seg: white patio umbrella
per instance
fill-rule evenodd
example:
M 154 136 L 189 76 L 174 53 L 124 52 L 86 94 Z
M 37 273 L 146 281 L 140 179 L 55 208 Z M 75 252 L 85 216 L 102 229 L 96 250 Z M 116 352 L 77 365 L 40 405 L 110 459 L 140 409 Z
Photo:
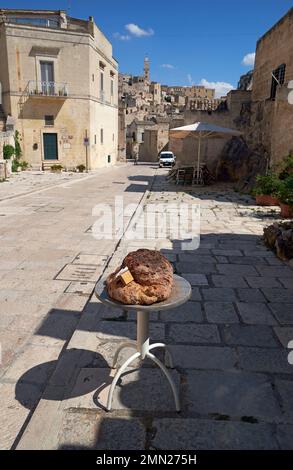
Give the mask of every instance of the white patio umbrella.
M 176 128 L 171 129 L 170 132 L 171 136 L 177 138 L 183 138 L 194 135 L 198 140 L 198 145 L 197 168 L 197 184 L 199 181 L 200 165 L 201 143 L 203 139 L 224 137 L 226 135 L 239 136 L 243 133 L 234 129 L 228 128 L 223 127 L 212 124 L 201 122 L 196 122 L 193 124 L 184 126 Z

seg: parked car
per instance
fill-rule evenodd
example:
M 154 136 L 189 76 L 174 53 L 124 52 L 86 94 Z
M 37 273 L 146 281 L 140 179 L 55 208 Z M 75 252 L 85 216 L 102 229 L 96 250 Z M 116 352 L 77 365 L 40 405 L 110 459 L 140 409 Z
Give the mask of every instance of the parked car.
M 176 161 L 176 157 L 173 152 L 169 151 L 164 151 L 160 153 L 159 160 L 159 167 L 172 167 L 175 165 Z

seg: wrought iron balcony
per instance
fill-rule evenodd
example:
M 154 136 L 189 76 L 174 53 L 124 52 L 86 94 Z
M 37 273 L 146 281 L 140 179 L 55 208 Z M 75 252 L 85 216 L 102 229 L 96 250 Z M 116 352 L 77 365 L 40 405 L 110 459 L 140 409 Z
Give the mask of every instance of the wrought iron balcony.
M 60 83 L 49 81 L 28 81 L 28 95 L 34 97 L 47 97 L 60 98 L 64 98 L 68 97 L 68 90 L 67 83 Z

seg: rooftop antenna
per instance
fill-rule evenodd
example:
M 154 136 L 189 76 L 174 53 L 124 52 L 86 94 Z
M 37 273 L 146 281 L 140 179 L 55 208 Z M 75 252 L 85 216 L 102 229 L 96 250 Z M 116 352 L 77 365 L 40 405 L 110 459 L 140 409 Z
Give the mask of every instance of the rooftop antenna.
M 70 17 L 71 5 L 72 7 L 71 3 L 71 0 L 67 0 L 67 12 Z

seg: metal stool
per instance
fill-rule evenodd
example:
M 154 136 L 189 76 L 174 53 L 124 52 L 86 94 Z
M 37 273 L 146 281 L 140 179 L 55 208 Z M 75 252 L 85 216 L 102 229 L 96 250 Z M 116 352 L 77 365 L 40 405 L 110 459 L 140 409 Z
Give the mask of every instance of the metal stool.
M 149 330 L 149 321 L 150 313 L 156 311 L 162 311 L 175 308 L 183 304 L 188 301 L 191 295 L 191 287 L 188 281 L 179 276 L 174 275 L 174 286 L 170 297 L 165 301 L 147 306 L 143 305 L 139 306 L 135 305 L 125 305 L 115 301 L 110 298 L 105 287 L 105 278 L 101 279 L 96 285 L 95 289 L 95 293 L 99 300 L 106 305 L 125 310 L 135 310 L 137 314 L 137 340 L 125 342 L 121 344 L 114 355 L 113 368 L 116 368 L 117 360 L 120 352 L 125 348 L 133 348 L 137 351 L 125 361 L 118 370 L 113 380 L 108 394 L 107 405 L 107 410 L 110 411 L 112 406 L 112 400 L 115 387 L 120 377 L 131 363 L 139 357 L 142 361 L 146 358 L 151 359 L 162 371 L 166 377 L 169 383 L 173 393 L 175 402 L 176 410 L 180 412 L 180 404 L 179 395 L 171 375 L 167 367 L 173 368 L 173 361 L 171 353 L 167 346 L 163 343 L 155 343 L 150 345 Z M 151 351 L 157 348 L 163 348 L 165 351 L 165 366 Z

